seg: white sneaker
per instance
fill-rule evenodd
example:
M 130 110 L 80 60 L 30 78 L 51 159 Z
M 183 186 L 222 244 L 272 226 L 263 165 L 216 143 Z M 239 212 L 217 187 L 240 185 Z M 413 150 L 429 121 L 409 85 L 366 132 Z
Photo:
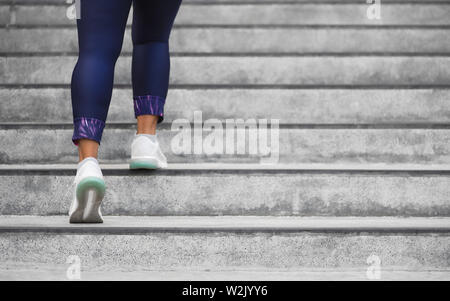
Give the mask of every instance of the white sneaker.
M 102 223 L 103 221 L 100 210 L 100 206 L 105 194 L 105 184 L 101 170 L 97 160 L 91 156 L 78 163 L 77 173 L 74 182 L 74 194 L 72 204 L 69 213 L 69 219 L 70 223 Z
M 163 168 L 167 167 L 167 160 L 160 148 L 159 144 L 157 140 L 156 135 L 136 134 L 131 145 L 131 152 L 130 169 L 154 169 Z

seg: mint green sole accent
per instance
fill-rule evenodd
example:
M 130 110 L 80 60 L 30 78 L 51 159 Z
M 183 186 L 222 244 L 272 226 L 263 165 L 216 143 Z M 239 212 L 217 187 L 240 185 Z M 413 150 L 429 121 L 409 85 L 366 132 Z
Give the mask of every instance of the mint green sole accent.
M 76 192 L 77 198 L 80 199 L 82 198 L 85 191 L 90 188 L 95 188 L 102 199 L 105 193 L 105 184 L 103 180 L 96 177 L 88 177 L 84 179 L 77 185 Z
M 158 166 L 156 164 L 147 162 L 142 162 L 142 161 L 140 162 L 131 162 L 130 165 L 130 169 L 158 169 Z

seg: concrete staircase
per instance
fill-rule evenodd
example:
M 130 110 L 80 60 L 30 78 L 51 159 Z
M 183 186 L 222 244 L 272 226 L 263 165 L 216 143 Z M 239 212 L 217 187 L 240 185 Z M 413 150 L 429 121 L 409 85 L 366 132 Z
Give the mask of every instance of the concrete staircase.
M 166 106 L 166 120 L 159 133 L 162 145 L 169 159 L 170 168 L 159 171 L 129 171 L 126 164 L 134 128 L 130 84 L 130 35 L 128 29 L 122 56 L 117 63 L 115 89 L 100 154 L 107 185 L 103 213 L 107 216 L 103 225 L 69 225 L 66 215 L 72 196 L 71 184 L 75 172 L 77 153 L 70 140 L 72 132 L 69 82 L 77 51 L 76 27 L 66 16 L 67 5 L 61 0 L 0 0 L 0 279 L 64 280 L 73 254 L 81 260 L 82 279 L 235 280 L 314 280 L 371 279 L 379 266 L 382 279 L 450 280 L 450 38 L 450 0 L 382 0 L 382 20 L 369 20 L 366 15 L 367 4 L 363 1 L 343 0 L 275 0 L 253 1 L 211 0 L 184 0 L 171 38 L 172 56 L 171 88 Z M 280 159 L 277 165 L 261 165 L 262 155 L 176 155 L 170 151 L 170 144 L 176 132 L 171 131 L 171 121 L 182 118 L 192 121 L 197 110 L 203 111 L 203 119 L 251 118 L 280 119 Z

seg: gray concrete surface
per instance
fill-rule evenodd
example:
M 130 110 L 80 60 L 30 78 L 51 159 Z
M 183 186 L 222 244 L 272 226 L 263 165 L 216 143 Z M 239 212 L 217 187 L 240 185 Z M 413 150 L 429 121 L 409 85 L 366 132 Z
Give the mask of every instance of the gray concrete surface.
M 190 162 L 195 165 L 173 165 L 164 171 L 130 172 L 122 165 L 104 165 L 126 160 L 133 131 L 130 92 L 130 56 L 126 54 L 118 61 L 116 81 L 123 88 L 115 92 L 110 121 L 102 143 L 101 159 L 108 188 L 104 204 L 105 221 L 104 225 L 68 225 L 66 216 L 72 193 L 73 166 L 57 164 L 76 162 L 75 149 L 71 143 L 71 115 L 67 88 L 75 61 L 76 44 L 74 22 L 64 17 L 67 5 L 60 0 L 7 1 L 0 0 L 0 86 L 0 123 L 10 123 L 0 125 L 0 163 L 44 163 L 48 165 L 0 165 L 0 214 L 21 215 L 0 217 L 0 280 L 52 280 L 64 278 L 69 255 L 80 256 L 83 277 L 89 280 L 122 279 L 192 280 L 197 279 L 272 279 L 277 280 L 314 279 L 327 280 L 346 279 L 366 280 L 369 256 L 379 256 L 383 280 L 449 280 L 450 271 L 449 173 L 450 169 L 448 92 L 450 69 L 448 34 L 450 7 L 447 2 L 413 4 L 400 1 L 383 5 L 382 20 L 369 20 L 366 15 L 367 3 L 339 0 L 329 3 L 278 0 L 231 3 L 227 0 L 216 0 L 208 4 L 187 0 L 180 10 L 173 35 L 172 83 L 177 89 L 171 90 L 167 121 L 182 117 L 192 120 L 193 109 L 204 110 L 204 118 L 279 118 L 284 127 L 281 131 L 281 161 L 295 166 L 262 167 L 258 165 L 196 165 L 200 162 L 257 163 L 259 156 L 209 157 L 169 156 L 170 162 Z M 166 153 L 173 135 L 166 125 L 160 136 Z M 123 50 L 130 53 L 129 34 Z M 323 89 L 289 89 L 302 87 Z
M 380 167 L 380 171 L 370 173 L 370 166 L 365 166 L 368 171 L 352 172 L 342 172 L 343 167 L 330 165 L 309 172 L 305 170 L 259 170 L 250 166 L 221 171 L 219 167 L 204 166 L 204 171 L 196 163 L 194 167 L 179 165 L 165 171 L 151 172 L 128 172 L 125 166 L 106 166 L 102 164 L 107 186 L 106 196 L 101 209 L 107 215 L 222 215 L 299 216 L 317 215 L 330 216 L 450 216 L 450 179 L 447 174 L 420 172 L 420 168 L 396 172 Z M 75 172 L 73 166 L 57 166 L 37 167 L 3 166 L 14 170 L 0 172 L 0 215 L 66 215 L 72 198 L 72 183 Z
M 186 85 L 320 85 L 326 86 L 345 85 L 363 86 L 434 85 L 448 85 L 450 78 L 450 57 L 444 56 L 401 56 L 397 57 L 383 56 L 314 56 L 307 56 L 270 57 L 246 56 L 217 56 L 207 57 L 185 56 L 172 58 L 171 84 Z M 76 61 L 76 56 L 43 56 L 21 57 L 23 56 L 0 57 L 0 82 L 7 84 L 31 84 L 35 85 L 68 84 Z M 131 76 L 131 56 L 122 56 L 116 63 L 115 84 L 129 84 Z
M 315 128 L 303 128 L 279 129 L 279 163 L 410 163 L 433 164 L 450 164 L 450 129 L 361 129 L 344 127 L 327 129 Z M 25 127 L 0 129 L 0 138 L 3 142 L 0 146 L 0 164 L 7 164 L 42 163 L 46 164 L 57 163 L 73 163 L 78 159 L 77 149 L 72 143 L 71 139 L 73 132 L 69 123 L 67 129 L 55 129 L 51 127 L 41 127 L 32 125 Z M 190 154 L 185 155 L 176 153 L 176 148 L 172 150 L 172 143 L 178 141 L 173 139 L 179 132 L 165 129 L 158 132 L 160 144 L 170 163 L 216 162 L 221 163 L 257 163 L 267 157 L 258 147 L 258 154 L 250 155 L 248 149 L 249 142 L 246 141 L 247 149 L 245 154 L 226 155 L 224 150 L 222 154 L 212 155 L 201 154 L 193 155 L 193 145 Z M 99 157 L 104 163 L 122 163 L 129 158 L 131 141 L 135 132 L 134 126 L 111 128 L 108 125 L 103 134 Z M 21 137 L 22 143 L 17 144 L 17 137 Z M 204 138 L 210 133 L 204 131 Z M 192 145 L 195 141 L 191 139 Z
M 26 265 L 65 264 L 69 255 L 79 255 L 82 267 L 92 271 L 113 271 L 118 269 L 132 271 L 145 268 L 160 270 L 204 270 L 219 271 L 225 269 L 233 270 L 272 269 L 289 269 L 293 271 L 298 269 L 361 268 L 367 269 L 367 258 L 372 255 L 379 256 L 383 269 L 406 271 L 448 270 L 450 266 L 449 256 L 450 238 L 447 233 L 439 234 L 364 232 L 360 233 L 352 231 L 340 234 L 325 232 L 290 232 L 281 230 L 269 232 L 252 231 L 248 232 L 213 231 L 175 232 L 150 232 L 138 234 L 123 234 L 86 232 L 82 233 L 60 233 L 44 232 L 0 233 L 0 261 L 3 267 L 13 266 L 19 263 Z
M 444 124 L 450 122 L 450 89 L 444 89 L 170 89 L 165 108 L 165 123 L 181 118 L 187 119 L 193 123 L 193 111 L 202 111 L 204 121 L 211 118 L 223 120 L 228 119 L 247 118 L 279 119 L 280 124 L 353 124 L 412 124 L 417 126 L 429 124 Z M 72 114 L 70 88 L 43 88 L 39 89 L 25 88 L 0 88 L 0 123 L 36 122 L 45 124 L 54 123 L 71 124 Z M 132 91 L 128 89 L 114 89 L 107 122 L 135 122 L 132 101 Z
M 374 163 L 314 163 L 284 164 L 265 164 L 243 163 L 173 163 L 163 169 L 147 171 L 135 171 L 145 173 L 170 173 L 176 171 L 188 173 L 197 171 L 210 172 L 222 172 L 233 171 L 239 173 L 271 172 L 304 173 L 325 172 L 336 173 L 370 173 L 370 172 L 382 174 L 395 173 L 430 173 L 434 175 L 443 175 L 450 171 L 450 164 L 418 164 L 402 163 L 398 164 Z M 24 174 L 36 172 L 55 172 L 61 174 L 67 174 L 75 171 L 77 166 L 77 162 L 65 164 L 0 164 L 0 171 L 4 174 L 8 173 L 15 174 Z M 100 160 L 101 170 L 107 174 L 121 173 L 130 171 L 128 163 L 105 163 Z
M 448 281 L 450 278 L 450 271 L 446 270 L 414 271 L 400 271 L 383 269 L 380 275 L 380 279 L 368 279 L 365 268 L 353 269 L 325 269 L 303 270 L 299 269 L 295 271 L 285 270 L 256 270 L 252 271 L 239 269 L 218 271 L 204 270 L 199 271 L 171 270 L 173 271 L 145 269 L 139 270 L 135 268 L 131 271 L 123 271 L 119 270 L 115 271 L 94 272 L 84 269 L 81 270 L 80 281 L 97 281 L 101 280 L 108 281 Z M 69 279 L 66 274 L 68 265 L 25 265 L 10 265 L 5 269 L 0 269 L 0 281 L 78 281 Z
M 205 26 L 203 27 L 177 27 L 172 31 L 170 41 L 171 51 L 174 55 L 186 53 L 207 53 L 211 54 L 224 53 L 268 53 L 277 54 L 296 53 L 300 54 L 311 53 L 408 53 L 412 54 L 429 53 L 450 53 L 450 42 L 447 38 L 447 29 L 430 30 L 426 28 L 385 28 L 381 27 L 367 28 L 282 28 L 272 27 L 236 28 Z M 13 53 L 17 52 L 34 54 L 41 53 L 73 53 L 78 51 L 77 33 L 75 28 L 13 28 L 0 29 L 3 41 L 0 45 L 0 53 Z M 124 41 L 123 54 L 132 52 L 130 29 L 127 29 Z
M 46 5 L 50 4 L 57 5 L 66 6 L 66 4 L 60 0 L 0 0 L 0 3 L 5 4 L 17 4 L 40 5 Z M 247 0 L 244 2 L 253 4 L 260 3 L 264 4 L 271 3 L 269 4 L 278 3 L 298 3 L 311 2 L 311 0 Z M 449 0 L 391 0 L 390 3 L 421 3 L 430 3 L 428 2 L 437 3 L 435 2 L 443 3 L 447 3 Z M 341 4 L 350 3 L 359 3 L 358 0 L 313 0 L 314 2 L 319 4 L 324 2 L 327 3 Z M 236 0 L 207 0 L 208 2 L 217 4 L 226 3 L 234 3 L 235 5 Z M 184 5 L 204 3 L 204 5 L 205 0 L 183 0 Z
M 428 5 L 412 4 L 383 4 L 383 18 L 379 20 L 368 20 L 366 13 L 367 3 L 332 5 L 334 4 L 269 4 L 265 5 L 257 4 L 239 4 L 211 5 L 207 4 L 189 5 L 182 5 L 176 21 L 176 25 L 189 24 L 213 24 L 222 25 L 251 24 L 295 24 L 350 25 L 446 25 L 450 24 L 449 14 L 450 6 L 443 4 Z M 56 5 L 35 6 L 29 5 L 19 5 L 14 7 L 12 20 L 3 19 L 3 24 L 62 25 L 74 24 L 75 22 L 66 18 L 66 6 Z M 11 16 L 8 11 L 7 15 Z
M 306 232 L 311 233 L 369 233 L 376 235 L 389 233 L 393 234 L 441 233 L 445 235 L 450 233 L 450 217 L 410 217 L 406 218 L 392 217 L 305 217 L 243 216 L 133 216 L 106 216 L 103 224 L 69 224 L 66 216 L 22 216 L 0 215 L 0 233 L 27 232 L 90 234 L 100 233 L 105 234 L 136 234 L 170 232 L 168 233 L 241 232 L 245 233 L 254 232 L 283 233 L 285 232 L 294 233 Z
M 43 5 L 47 5 L 50 3 L 56 5 L 60 5 L 65 6 L 66 4 L 60 0 L 0 0 L 0 3 L 5 4 L 14 4 Z M 298 3 L 311 2 L 311 0 L 247 0 L 244 2 L 253 4 L 258 3 L 266 4 L 268 3 L 272 4 L 273 3 Z M 438 0 L 440 1 L 432 0 L 392 0 L 389 2 L 396 3 L 428 3 L 430 2 L 435 3 L 437 2 L 442 3 L 446 3 L 450 0 Z M 341 4 L 350 3 L 359 3 L 358 0 L 313 0 L 314 2 L 319 4 L 324 2 L 329 3 Z M 205 0 L 183 0 L 184 4 L 195 4 L 202 3 L 204 4 Z M 208 2 L 213 3 L 235 3 L 235 0 L 207 0 Z

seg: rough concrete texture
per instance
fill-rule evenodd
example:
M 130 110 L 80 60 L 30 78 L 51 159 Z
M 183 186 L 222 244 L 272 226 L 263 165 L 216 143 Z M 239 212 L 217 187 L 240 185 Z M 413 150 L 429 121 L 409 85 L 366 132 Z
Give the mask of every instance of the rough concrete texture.
M 396 57 L 382 56 L 301 56 L 274 57 L 242 56 L 216 56 L 208 57 L 182 56 L 172 58 L 171 84 L 198 85 L 324 85 L 328 86 L 339 85 L 362 85 L 366 86 L 389 85 L 448 85 L 450 78 L 450 58 L 446 56 L 400 56 Z M 13 57 L 0 57 L 0 82 L 7 84 L 68 84 L 76 61 L 76 56 Z M 130 84 L 130 76 L 131 56 L 122 56 L 117 62 L 115 71 L 115 84 Z
M 21 4 L 46 5 L 50 4 L 61 5 L 67 5 L 58 0 L 0 0 L 0 3 L 9 4 L 13 3 L 16 4 Z M 311 2 L 311 0 L 257 0 L 258 2 L 263 3 L 298 3 L 300 4 L 306 2 Z M 402 2 L 413 3 L 420 2 L 418 3 L 436 2 L 436 0 L 396 0 L 395 2 Z M 319 3 L 326 2 L 330 2 L 338 4 L 339 3 L 347 3 L 352 1 L 350 0 L 332 0 L 334 1 L 326 0 L 314 0 Z M 235 3 L 235 0 L 208 0 L 208 2 L 213 3 Z M 187 4 L 204 3 L 204 0 L 183 0 L 183 3 Z M 447 0 L 442 0 L 438 2 L 444 2 Z
M 8 24 L 11 22 L 10 9 L 8 6 L 0 6 L 0 23 L 1 25 Z
M 376 27 L 372 28 L 278 28 L 274 27 L 258 28 L 195 27 L 175 27 L 171 34 L 170 43 L 172 53 L 268 53 L 402 53 L 450 53 L 450 42 L 446 38 L 448 34 L 446 29 L 439 29 L 431 30 L 424 28 L 401 29 Z M 3 42 L 0 46 L 0 52 L 12 53 L 17 52 L 27 53 L 78 52 L 78 46 L 76 28 L 14 28 L 0 29 Z M 130 29 L 127 29 L 124 41 L 123 52 L 128 53 L 132 51 Z
M 450 230 L 450 218 L 409 217 L 405 218 L 393 217 L 299 217 L 290 216 L 286 217 L 262 216 L 161 216 L 107 216 L 102 224 L 69 224 L 66 216 L 0 216 L 0 233 L 22 232 L 35 232 L 75 234 L 137 234 L 160 233 L 192 233 L 219 232 L 248 233 L 252 232 L 269 233 L 305 232 L 312 233 L 338 233 L 342 234 L 355 233 L 369 233 L 373 235 L 384 234 L 398 234 L 402 233 L 413 234 L 437 233 L 446 235 Z
M 107 188 L 105 199 L 102 206 L 102 212 L 107 215 L 213 215 L 310 216 L 450 216 L 450 178 L 445 175 L 399 173 L 395 174 L 345 173 L 304 173 L 243 171 L 239 172 L 190 171 L 130 172 L 123 171 L 114 175 L 114 171 L 104 170 Z M 27 174 L 19 172 L 0 175 L 0 215 L 66 215 L 72 199 L 72 182 L 76 171 L 68 171 L 62 174 L 57 171 L 40 172 Z
M 95 272 L 82 268 L 79 280 L 86 281 L 96 281 L 100 280 L 109 281 L 450 281 L 450 270 L 406 271 L 391 270 L 383 268 L 380 274 L 380 279 L 371 279 L 366 276 L 367 268 L 345 269 L 297 269 L 296 271 L 271 269 L 257 270 L 250 271 L 238 269 L 217 271 L 205 270 L 197 271 L 187 270 L 174 270 L 170 271 L 162 270 L 156 270 L 144 267 L 140 269 L 135 268 L 130 271 L 129 267 L 123 270 L 111 271 Z M 77 281 L 67 278 L 67 274 L 68 264 L 63 265 L 51 264 L 40 265 L 20 264 L 8 264 L 7 268 L 0 268 L 0 281 Z
M 46 85 L 68 85 L 76 57 L 77 46 L 74 22 L 66 19 L 66 3 L 37 0 L 0 1 L 0 33 L 0 83 L 6 86 L 0 90 L 0 122 L 13 123 L 0 128 L 0 163 L 45 163 L 52 168 L 0 167 L 0 214 L 23 216 L 0 217 L 0 280 L 62 279 L 65 275 L 69 255 L 80 256 L 83 276 L 92 279 L 204 279 L 270 279 L 280 280 L 311 279 L 366 279 L 367 259 L 374 254 L 381 259 L 382 280 L 446 280 L 450 278 L 449 170 L 441 167 L 450 163 L 450 132 L 445 126 L 433 127 L 435 123 L 448 123 L 450 119 L 449 94 L 450 67 L 448 31 L 450 6 L 446 4 L 384 4 L 382 20 L 369 20 L 366 15 L 367 3 L 297 3 L 274 0 L 267 4 L 205 3 L 190 4 L 198 0 L 187 0 L 181 8 L 171 40 L 173 53 L 171 84 L 177 88 L 170 91 L 166 121 L 182 118 L 192 121 L 193 110 L 203 110 L 204 118 L 278 118 L 283 125 L 280 135 L 280 163 L 319 163 L 331 169 L 279 169 L 175 168 L 159 171 L 131 171 L 113 166 L 105 169 L 107 189 L 103 210 L 105 215 L 130 215 L 126 217 L 106 217 L 103 225 L 69 225 L 66 214 L 72 197 L 74 169 L 65 169 L 54 163 L 76 162 L 76 149 L 72 144 L 70 98 L 67 88 L 52 89 Z M 128 30 L 123 55 L 117 65 L 115 82 L 123 87 L 115 92 L 109 121 L 125 123 L 108 126 L 102 142 L 101 163 L 126 161 L 134 131 L 130 89 L 130 39 Z M 169 151 L 174 134 L 167 123 L 159 133 L 161 143 L 171 162 L 259 162 L 262 156 L 180 156 Z M 424 169 L 350 170 L 347 166 L 364 166 L 368 163 L 399 164 L 423 164 Z M 305 85 L 324 89 L 282 89 L 285 85 L 294 88 Z M 408 86 L 406 90 L 380 88 Z
M 380 258 L 382 267 L 392 270 L 426 271 L 431 270 L 448 270 L 450 266 L 450 235 L 385 235 L 349 234 L 337 235 L 333 233 L 312 234 L 308 233 L 228 233 L 212 232 L 210 233 L 155 233 L 131 235 L 109 235 L 33 233 L 1 233 L 0 238 L 0 261 L 3 268 L 19 263 L 31 266 L 47 264 L 51 266 L 65 264 L 70 255 L 80 256 L 82 268 L 88 271 L 130 271 L 146 269 L 163 270 L 181 269 L 186 270 L 204 270 L 219 271 L 225 269 L 249 270 L 278 269 L 296 270 L 318 268 L 359 268 L 365 272 L 368 266 L 367 262 L 368 256 L 375 255 Z
M 209 162 L 207 163 L 171 163 L 164 169 L 144 171 L 143 170 L 135 172 L 150 173 L 165 173 L 170 174 L 174 172 L 194 173 L 195 172 L 210 172 L 215 171 L 221 173 L 225 172 L 250 173 L 260 172 L 285 173 L 390 173 L 426 173 L 436 175 L 443 175 L 450 172 L 450 164 L 421 164 L 401 163 L 397 164 L 375 163 L 310 163 L 266 164 L 244 163 L 229 163 Z M 71 173 L 76 169 L 77 161 L 72 163 L 44 164 L 0 164 L 0 170 L 3 174 L 10 173 L 11 175 L 18 174 L 35 174 L 53 172 L 60 174 L 66 174 Z M 102 171 L 109 175 L 128 173 L 130 171 L 128 163 L 108 163 L 100 162 Z
M 314 129 L 279 129 L 279 138 L 273 141 L 279 141 L 279 163 L 404 163 L 445 164 L 450 162 L 450 130 L 445 129 Z M 77 149 L 72 143 L 71 139 L 73 130 L 69 128 L 65 130 L 35 127 L 31 124 L 31 128 L 7 129 L 0 130 L 0 139 L 3 143 L 0 147 L 0 164 L 33 163 L 72 163 L 78 159 Z M 245 154 L 225 155 L 225 146 L 222 154 L 212 155 L 193 155 L 193 149 L 194 139 L 191 139 L 191 153 L 186 155 L 178 154 L 178 146 L 172 147 L 172 143 L 181 144 L 179 138 L 173 139 L 180 132 L 167 129 L 158 131 L 158 137 L 163 151 L 171 163 L 208 162 L 223 162 L 235 163 L 262 162 L 262 158 L 268 158 L 259 147 L 257 155 L 249 154 L 247 141 Z M 130 145 L 135 132 L 134 127 L 129 129 L 113 128 L 104 130 L 99 158 L 105 162 L 123 163 L 129 159 Z M 236 138 L 236 131 L 224 131 L 224 146 L 226 141 L 226 133 L 234 133 Z M 197 145 L 209 145 L 203 138 Z M 21 144 L 17 143 L 17 136 L 21 136 Z M 210 133 L 204 130 L 204 138 Z
M 182 118 L 192 122 L 194 111 L 202 111 L 203 120 L 214 118 L 222 120 L 229 119 L 279 119 L 280 124 L 396 124 L 406 123 L 419 125 L 426 123 L 450 123 L 450 90 L 445 89 L 299 89 L 170 89 L 165 106 L 165 123 Z M 14 122 L 71 123 L 72 113 L 70 89 L 62 88 L 58 89 L 46 88 L 39 89 L 13 88 L 2 88 L 0 92 L 0 123 Z M 122 122 L 135 123 L 132 102 L 132 89 L 114 89 L 107 122 Z M 29 110 L 22 110 L 25 106 Z
M 369 20 L 366 13 L 367 7 L 366 3 L 332 5 L 334 4 L 269 4 L 265 5 L 257 4 L 239 4 L 213 5 L 207 4 L 201 5 L 182 5 L 175 23 L 179 25 L 184 24 L 227 24 L 231 25 L 242 24 L 298 24 L 309 25 L 313 24 L 334 25 L 448 25 L 450 21 L 448 17 L 450 13 L 450 6 L 443 4 L 428 5 L 424 4 L 383 4 L 383 17 L 379 20 Z M 76 23 L 66 18 L 66 6 L 57 5 L 35 6 L 30 5 L 22 6 L 18 5 L 14 7 L 13 18 L 3 18 L 3 24 L 18 24 L 65 25 Z M 11 14 L 6 10 L 6 17 Z M 131 16 L 128 21 L 131 22 Z

